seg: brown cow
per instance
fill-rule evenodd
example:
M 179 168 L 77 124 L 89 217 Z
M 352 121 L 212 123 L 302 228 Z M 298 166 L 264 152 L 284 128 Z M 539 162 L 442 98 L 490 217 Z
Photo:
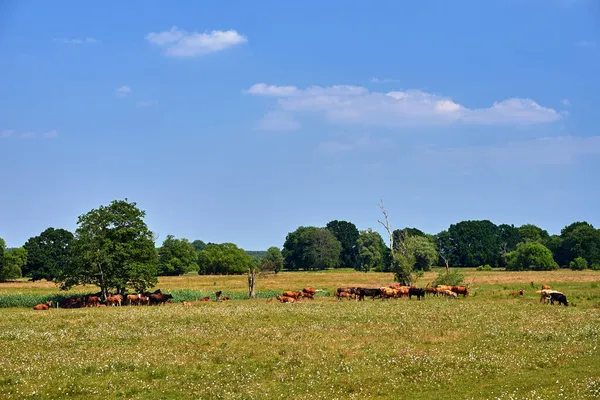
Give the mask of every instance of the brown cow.
M 136 305 L 139 304 L 141 295 L 127 295 L 126 298 L 126 304 L 132 305 Z
M 294 298 L 296 300 L 301 297 L 302 297 L 302 292 L 298 291 L 284 291 L 282 294 L 283 296 L 290 297 Z
M 192 304 L 191 302 L 183 301 L 182 302 L 183 306 L 191 306 Z
M 303 287 L 302 292 L 314 295 L 315 293 L 316 295 L 317 290 L 313 288 L 307 287 L 309 288 L 304 288 Z
M 87 301 L 86 303 L 86 307 L 96 306 L 97 307 L 100 303 L 100 297 L 98 296 L 92 295 L 94 296 L 89 296 Z
M 207 296 L 202 298 L 198 301 L 200 301 L 205 302 L 210 300 L 210 296 Z
M 228 296 L 230 295 L 226 296 L 221 300 L 225 301 L 230 300 L 230 296 Z
M 154 293 L 149 296 L 150 298 L 150 304 L 164 305 L 164 304 L 174 297 L 170 294 L 156 293 Z
M 312 293 L 303 292 L 302 295 L 303 298 L 307 298 L 311 300 L 314 300 L 314 294 Z
M 106 301 L 107 305 L 116 306 L 121 306 L 122 298 L 123 297 L 119 295 L 116 295 L 112 296 L 108 296 L 106 299 Z
M 337 295 L 337 299 L 340 300 L 343 298 L 353 299 L 357 296 L 354 294 L 352 294 L 348 292 L 341 292 L 340 292 L 338 297 Z
M 349 287 L 345 288 L 337 288 L 334 293 L 334 296 L 339 298 L 341 293 L 355 294 L 356 292 L 356 288 L 354 287 Z M 346 297 L 345 295 L 344 297 Z
M 52 301 L 48 301 L 48 302 L 35 305 L 33 308 L 35 310 L 48 310 L 50 309 L 52 305 Z
M 511 296 L 520 296 L 518 295 L 522 296 L 524 295 L 524 291 L 522 288 L 522 290 L 515 292 L 510 293 Z
M 541 288 L 543 290 L 547 290 L 551 289 L 549 285 L 543 284 Z
M 280 295 L 276 297 L 278 301 L 282 302 L 283 303 L 293 303 L 296 301 L 295 298 L 286 296 L 282 296 Z
M 463 297 L 465 297 L 469 294 L 469 290 L 468 287 L 464 286 L 452 286 L 452 287 L 450 290 L 454 292 L 458 295 L 463 295 Z

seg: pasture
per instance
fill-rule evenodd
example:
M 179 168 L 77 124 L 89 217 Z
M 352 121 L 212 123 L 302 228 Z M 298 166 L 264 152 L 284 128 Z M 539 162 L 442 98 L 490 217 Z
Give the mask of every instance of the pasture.
M 258 278 L 257 292 L 261 294 L 312 287 L 325 290 L 324 295 L 296 304 L 267 303 L 264 298 L 245 300 L 246 276 L 190 276 L 162 278 L 157 286 L 164 292 L 188 290 L 212 294 L 219 289 L 235 298 L 227 302 L 195 302 L 188 308 L 177 302 L 163 306 L 87 308 L 38 311 L 22 307 L 0 308 L 0 398 L 151 399 L 387 399 L 396 397 L 427 399 L 594 399 L 600 397 L 600 273 L 595 271 L 507 272 L 464 271 L 473 295 L 453 300 L 428 296 L 422 301 L 404 299 L 353 301 L 337 301 L 330 295 L 337 286 L 384 286 L 393 283 L 391 274 L 339 271 L 285 273 Z M 0 296 L 50 295 L 59 292 L 52 283 L 19 281 L 0 285 Z M 543 305 L 535 292 L 545 282 L 568 296 L 570 307 Z M 416 285 L 423 286 L 436 275 L 428 272 Z M 89 287 L 74 289 L 81 294 L 97 290 Z M 508 296 L 523 288 L 525 296 Z

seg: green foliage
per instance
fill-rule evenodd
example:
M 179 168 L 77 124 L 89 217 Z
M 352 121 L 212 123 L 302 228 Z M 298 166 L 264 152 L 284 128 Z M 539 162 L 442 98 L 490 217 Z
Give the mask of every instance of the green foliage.
M 590 267 L 591 270 L 598 271 L 600 270 L 600 263 L 594 263 L 596 264 L 592 264 Z
M 159 250 L 159 265 L 158 274 L 163 276 L 174 275 L 181 275 L 187 272 L 196 272 L 199 268 L 197 262 L 197 254 L 196 249 L 193 244 L 186 239 L 175 239 L 173 235 L 168 235 Z
M 277 273 L 282 270 L 284 262 L 283 256 L 281 251 L 277 246 L 273 246 L 268 248 L 264 255 L 258 262 L 259 267 L 260 271 L 264 272 L 271 271 Z
M 570 268 L 573 270 L 584 270 L 588 268 L 588 264 L 586 259 L 582 257 L 578 257 L 576 258 L 570 262 Z
M 413 269 L 425 271 L 429 271 L 433 265 L 438 261 L 438 254 L 435 247 L 435 244 L 425 236 L 410 236 L 403 242 L 407 248 L 407 251 L 411 252 L 414 256 L 415 262 Z
M 251 256 L 252 259 L 256 262 L 260 261 L 261 259 L 265 257 L 267 252 L 263 250 L 245 250 L 247 254 Z
M 540 228 L 535 225 L 531 224 L 525 224 L 518 228 L 521 237 L 521 241 L 526 242 L 532 242 L 543 243 L 549 239 L 549 235 L 547 231 Z
M 506 254 L 506 269 L 511 271 L 528 270 L 550 270 L 557 269 L 558 265 L 554 260 L 552 254 L 549 249 L 542 244 L 534 241 L 519 243 L 515 251 Z
M 293 270 L 320 270 L 337 267 L 339 264 L 342 246 L 332 232 L 325 228 L 309 227 L 300 226 L 296 231 L 288 233 L 283 248 L 284 265 L 286 269 Z
M 340 254 L 340 263 L 337 267 L 352 268 L 357 268 L 359 264 L 359 253 L 357 245 L 357 242 L 359 238 L 359 232 L 355 224 L 345 221 L 332 220 L 326 226 L 326 228 L 333 233 L 340 243 L 342 247 L 342 250 Z
M 137 208 L 135 203 L 129 203 L 126 199 L 112 202 L 107 206 L 101 206 L 79 217 L 73 249 L 75 256 L 66 269 L 60 272 L 56 279 L 64 290 L 79 284 L 92 284 L 100 287 L 105 297 L 109 290 L 116 290 L 122 293 L 128 286 L 139 292 L 154 285 L 157 281 L 156 277 L 158 261 L 157 252 L 154 246 L 153 234 L 148 228 L 143 220 L 145 212 Z
M 358 262 L 355 268 L 357 270 L 367 272 L 370 270 L 381 271 L 385 268 L 384 259 L 384 254 L 382 250 L 385 246 L 383 239 L 379 233 L 371 229 L 359 231 L 359 237 L 357 241 L 358 253 Z
M 4 274 L 3 269 L 4 271 L 4 253 L 6 245 L 4 239 L 0 238 L 0 279 L 3 274 Z
M 600 231 L 596 229 L 590 224 L 586 222 L 576 222 L 564 228 L 561 232 L 562 247 L 569 261 L 579 257 L 585 258 L 588 264 L 600 263 Z
M 195 240 L 191 243 L 198 252 L 202 250 L 206 247 L 206 243 L 201 240 Z
M 393 257 L 391 268 L 394 273 L 394 280 L 398 282 L 403 285 L 411 285 L 413 280 L 413 268 L 415 264 L 416 260 L 414 253 L 410 252 L 403 253 L 401 252 L 394 252 Z
M 18 248 L 15 248 L 4 250 L 3 261 L 2 265 L 0 265 L 0 281 L 4 281 L 16 279 L 22 277 L 22 268 L 27 261 L 27 251 L 22 247 Z
M 57 229 L 50 227 L 45 230 L 39 235 L 28 239 L 24 246 L 28 253 L 27 262 L 23 269 L 23 276 L 27 276 L 35 280 L 45 279 L 50 280 L 54 280 L 57 275 L 67 268 L 67 266 L 71 259 L 71 253 L 74 240 L 74 235 L 66 229 Z
M 477 221 L 464 221 L 451 225 L 448 230 L 448 236 L 443 244 L 450 247 L 443 250 L 443 253 L 448 254 L 448 260 L 450 265 L 455 266 L 475 266 L 487 264 L 494 266 L 498 266 L 501 247 L 501 243 L 498 226 L 487 220 L 479 220 Z
M 247 272 L 254 264 L 252 257 L 245 251 L 232 243 L 212 244 L 206 246 L 203 250 L 198 253 L 199 275 L 212 274 L 242 274 Z
M 445 285 L 458 286 L 464 284 L 464 275 L 460 273 L 456 269 L 452 269 L 447 272 L 440 272 L 432 283 L 433 286 L 441 285 Z
M 494 269 L 491 266 L 486 264 L 485 266 L 479 266 L 475 269 L 478 271 L 491 271 Z

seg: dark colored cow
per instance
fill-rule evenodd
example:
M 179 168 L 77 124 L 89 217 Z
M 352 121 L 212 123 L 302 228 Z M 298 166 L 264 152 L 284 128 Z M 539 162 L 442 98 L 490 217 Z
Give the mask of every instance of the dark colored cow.
M 418 287 L 411 286 L 409 289 L 409 299 L 412 299 L 412 295 L 418 296 L 417 297 L 417 299 L 419 300 L 422 298 L 420 297 L 425 297 L 425 289 L 421 288 L 416 288 Z
M 357 301 L 363 301 L 365 296 L 371 296 L 373 301 L 375 298 L 381 296 L 381 292 L 379 288 L 360 288 L 360 287 L 356 289 Z
M 165 304 L 168 300 L 173 298 L 172 294 L 154 293 L 149 296 L 150 300 L 150 304 L 154 304 L 158 305 Z
M 560 306 L 562 303 L 563 305 L 568 306 L 568 302 L 566 297 L 564 294 L 556 292 L 554 292 L 550 294 L 550 302 L 552 306 L 556 300 Z

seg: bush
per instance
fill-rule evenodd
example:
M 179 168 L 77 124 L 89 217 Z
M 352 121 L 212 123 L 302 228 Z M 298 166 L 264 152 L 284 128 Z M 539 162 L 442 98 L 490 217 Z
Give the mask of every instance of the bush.
M 494 269 L 488 264 L 484 265 L 486 266 L 480 266 L 475 269 L 478 271 L 491 271 Z
M 460 274 L 457 270 L 454 269 L 447 272 L 439 272 L 436 278 L 433 282 L 433 286 L 441 285 L 445 285 L 456 286 L 464 284 L 464 275 Z
M 582 257 L 578 257 L 571 261 L 569 265 L 572 270 L 583 270 L 588 268 L 588 265 L 587 260 Z
M 595 271 L 599 271 L 600 269 L 600 264 L 596 263 L 592 264 L 590 268 Z

